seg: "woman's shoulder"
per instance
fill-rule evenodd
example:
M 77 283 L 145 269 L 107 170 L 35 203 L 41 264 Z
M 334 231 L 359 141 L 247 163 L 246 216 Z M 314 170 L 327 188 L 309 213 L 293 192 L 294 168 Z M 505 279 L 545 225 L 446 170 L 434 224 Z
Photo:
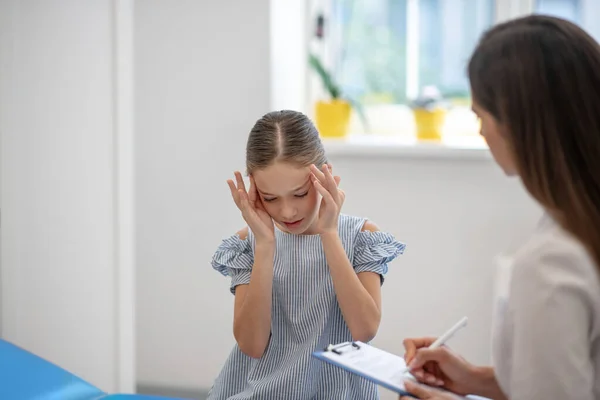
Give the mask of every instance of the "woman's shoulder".
M 515 264 L 524 268 L 532 267 L 539 263 L 546 264 L 555 264 L 560 267 L 570 270 L 576 270 L 580 273 L 588 274 L 596 270 L 594 261 L 589 253 L 581 241 L 568 232 L 555 222 L 545 222 L 535 231 L 527 242 L 519 249 L 515 255 Z
M 533 234 L 527 242 L 515 253 L 513 261 L 512 288 L 519 291 L 542 293 L 547 291 L 568 290 L 577 289 L 595 297 L 600 301 L 600 274 L 595 262 L 581 241 L 568 232 L 554 221 L 545 221 Z

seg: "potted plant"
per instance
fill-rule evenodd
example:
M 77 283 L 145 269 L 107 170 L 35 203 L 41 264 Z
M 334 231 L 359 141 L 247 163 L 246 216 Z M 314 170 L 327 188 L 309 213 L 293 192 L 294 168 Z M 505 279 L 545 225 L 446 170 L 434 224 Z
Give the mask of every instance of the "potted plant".
M 315 106 L 315 116 L 317 128 L 322 137 L 339 138 L 343 138 L 348 134 L 351 112 L 354 107 L 366 128 L 366 121 L 364 113 L 360 104 L 346 96 L 342 96 L 342 91 L 339 85 L 334 79 L 329 71 L 326 70 L 317 56 L 310 54 L 309 59 L 309 63 L 312 68 L 319 76 L 324 87 L 330 98 L 329 100 L 318 100 Z
M 439 91 L 435 86 L 428 86 L 423 88 L 421 95 L 410 103 L 415 119 L 417 139 L 423 141 L 440 141 L 442 137 L 442 130 L 447 112 L 447 102 L 444 100 Z

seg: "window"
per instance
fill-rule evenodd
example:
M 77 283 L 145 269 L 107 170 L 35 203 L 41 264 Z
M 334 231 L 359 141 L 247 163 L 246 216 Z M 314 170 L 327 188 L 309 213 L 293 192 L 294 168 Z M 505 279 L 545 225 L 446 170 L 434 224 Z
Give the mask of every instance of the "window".
M 399 136 L 415 140 L 415 120 L 408 103 L 425 90 L 433 87 L 442 95 L 449 105 L 443 130 L 443 141 L 480 141 L 478 121 L 470 110 L 470 97 L 466 69 L 468 59 L 482 33 L 499 20 L 533 12 L 555 15 L 577 22 L 596 37 L 600 38 L 600 23 L 593 20 L 593 15 L 600 15 L 600 0 L 448 0 L 314 0 L 310 10 L 314 21 L 320 18 L 325 21 L 323 37 L 311 39 L 311 51 L 320 55 L 346 94 L 363 104 L 369 123 L 369 133 L 378 136 Z M 354 134 L 366 133 L 358 116 L 353 115 L 350 131 Z M 318 83 L 312 82 L 309 90 L 312 101 L 323 95 Z
M 597 40 L 600 40 L 600 20 L 597 19 L 600 14 L 600 2 L 597 0 L 537 0 L 535 3 L 535 12 L 538 13 L 557 16 L 571 21 L 579 25 L 589 33 Z

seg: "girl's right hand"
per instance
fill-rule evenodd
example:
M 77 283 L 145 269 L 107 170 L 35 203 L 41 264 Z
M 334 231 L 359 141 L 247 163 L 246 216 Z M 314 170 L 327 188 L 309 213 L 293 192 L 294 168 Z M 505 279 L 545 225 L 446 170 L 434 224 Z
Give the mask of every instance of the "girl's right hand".
M 479 379 L 476 367 L 448 348 L 444 346 L 433 349 L 428 348 L 437 338 L 425 337 L 426 338 L 407 339 L 403 342 L 406 351 L 405 356 L 405 360 L 410 369 L 411 374 L 419 381 L 432 386 L 438 386 L 457 394 L 464 395 L 473 394 L 472 388 L 476 386 Z
M 232 180 L 227 180 L 233 199 L 236 205 L 241 212 L 244 219 L 256 237 L 257 242 L 274 242 L 274 226 L 272 218 L 265 210 L 258 196 L 257 190 L 252 176 L 250 176 L 250 191 L 247 193 L 241 173 L 237 171 L 234 174 L 237 182 L 237 186 Z

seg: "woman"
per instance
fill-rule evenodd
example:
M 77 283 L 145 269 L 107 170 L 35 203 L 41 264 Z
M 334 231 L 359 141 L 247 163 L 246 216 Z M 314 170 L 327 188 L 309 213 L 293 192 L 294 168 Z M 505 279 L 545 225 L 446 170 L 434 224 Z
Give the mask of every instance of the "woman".
M 427 349 L 433 340 L 429 338 L 405 339 L 405 357 L 417 379 L 430 385 L 407 383 L 408 390 L 420 399 L 451 399 L 457 397 L 449 393 L 478 395 L 495 399 L 528 400 L 557 399 L 600 400 L 600 45 L 573 23 L 546 16 L 528 16 L 498 25 L 484 35 L 471 58 L 468 68 L 474 111 L 481 120 L 483 134 L 496 161 L 506 174 L 518 176 L 530 194 L 546 211 L 546 215 L 532 236 L 513 257 L 512 273 L 505 301 L 499 303 L 493 353 L 494 367 L 476 367 L 447 348 Z

